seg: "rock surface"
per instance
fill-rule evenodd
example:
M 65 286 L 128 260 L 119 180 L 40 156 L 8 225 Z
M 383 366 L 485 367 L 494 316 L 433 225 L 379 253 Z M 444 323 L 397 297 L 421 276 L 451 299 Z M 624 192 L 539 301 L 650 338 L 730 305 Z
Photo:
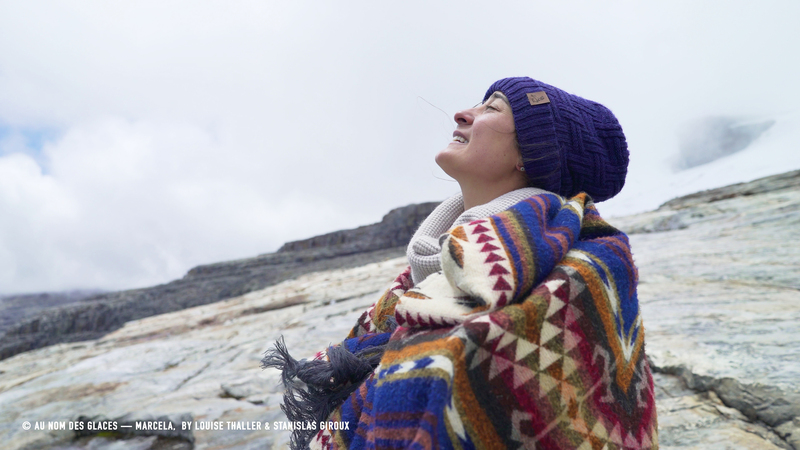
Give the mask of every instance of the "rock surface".
M 33 316 L 45 309 L 54 308 L 79 302 L 102 293 L 102 291 L 84 290 L 75 290 L 73 291 L 51 292 L 28 294 L 5 295 L 0 297 L 0 333 L 24 320 Z
M 78 343 L 64 343 L 17 355 L 0 362 L 0 439 L 4 448 L 39 449 L 101 448 L 113 442 L 117 449 L 148 448 L 157 445 L 208 448 L 284 448 L 289 438 L 289 431 L 263 430 L 263 422 L 286 421 L 279 406 L 282 396 L 277 371 L 258 369 L 262 355 L 282 334 L 299 355 L 308 356 L 332 343 L 340 341 L 360 313 L 376 300 L 378 294 L 406 265 L 404 257 L 351 269 L 313 273 L 255 292 L 220 302 L 133 321 L 101 339 Z M 122 435 L 88 436 L 75 440 L 75 433 L 68 430 L 23 430 L 22 422 L 65 422 L 76 421 L 80 416 L 116 419 L 120 423 L 159 417 L 178 426 L 182 421 L 193 422 L 191 432 L 178 437 L 166 437 L 154 434 L 126 439 Z M 228 422 L 262 423 L 262 430 L 213 430 L 213 424 L 219 421 L 226 429 Z
M 393 209 L 377 224 L 336 232 L 306 240 L 287 243 L 278 252 L 250 258 L 200 266 L 192 269 L 181 279 L 153 287 L 100 294 L 63 306 L 32 313 L 28 310 L 0 311 L 23 318 L 14 324 L 6 323 L 0 330 L 3 334 L 0 340 L 0 359 L 48 345 L 98 338 L 120 327 L 127 321 L 210 303 L 260 289 L 306 273 L 337 268 L 354 267 L 403 255 L 405 246 L 419 224 L 438 203 L 424 203 Z M 30 304 L 35 308 L 42 305 Z M 24 309 L 25 305 L 16 306 Z
M 6 448 L 18 449 L 285 448 L 290 431 L 263 428 L 263 423 L 283 424 L 277 371 L 257 369 L 262 353 L 282 334 L 295 355 L 308 357 L 344 336 L 358 316 L 405 265 L 404 257 L 349 269 L 313 273 L 220 302 L 133 321 L 102 338 L 78 343 L 64 343 L 20 354 L 0 362 L 0 440 Z M 647 336 L 647 351 L 655 370 L 661 449 L 800 449 L 800 417 L 798 413 L 800 289 L 796 286 L 800 269 L 800 191 L 796 185 L 750 195 L 713 194 L 714 198 L 681 207 L 665 206 L 652 213 L 610 220 L 630 233 L 641 280 L 639 294 Z M 23 430 L 23 423 L 76 421 L 82 416 L 85 423 L 117 418 L 119 425 L 160 417 L 163 423 L 192 422 L 190 430 L 97 433 L 81 435 L 66 430 Z M 227 422 L 241 425 L 260 423 L 263 429 L 227 430 Z M 756 185 L 775 181 L 761 180 L 739 192 L 761 189 Z M 208 429 L 221 422 L 223 430 Z
M 755 195 L 770 192 L 776 192 L 785 190 L 800 189 L 800 170 L 785 173 L 767 177 L 744 183 L 739 183 L 720 188 L 703 191 L 673 199 L 662 205 L 657 211 L 680 210 L 693 206 L 697 206 L 730 198 Z

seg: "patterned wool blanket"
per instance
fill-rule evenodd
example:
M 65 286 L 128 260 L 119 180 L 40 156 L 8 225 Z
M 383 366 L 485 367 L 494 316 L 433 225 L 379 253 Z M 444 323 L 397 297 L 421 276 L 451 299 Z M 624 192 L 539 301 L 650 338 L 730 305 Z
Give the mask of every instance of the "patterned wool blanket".
M 588 196 L 582 194 L 568 200 L 553 194 L 543 194 L 524 200 L 504 212 L 454 228 L 442 237 L 442 270 L 414 286 L 406 269 L 374 306 L 363 314 L 345 342 L 318 355 L 313 362 L 296 362 L 282 348 L 264 360 L 267 366 L 283 368 L 286 386 L 296 386 L 296 378 L 303 379 L 305 389 L 288 388 L 286 410 L 292 420 L 325 416 L 330 423 L 347 423 L 347 429 L 297 432 L 293 445 L 317 448 L 450 448 L 627 449 L 657 448 L 657 421 L 652 377 L 644 354 L 644 333 L 636 294 L 637 274 L 626 235 L 602 220 Z

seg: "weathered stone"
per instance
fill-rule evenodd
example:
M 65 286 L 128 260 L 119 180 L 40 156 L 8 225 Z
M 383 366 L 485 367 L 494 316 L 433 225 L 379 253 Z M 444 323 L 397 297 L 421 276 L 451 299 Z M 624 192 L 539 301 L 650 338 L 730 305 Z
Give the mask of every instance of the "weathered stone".
M 697 393 L 687 388 L 680 377 L 657 373 L 654 376 L 659 424 L 659 443 L 661 449 L 685 448 L 710 449 L 792 449 L 779 436 L 763 425 L 751 422 L 738 410 L 728 407 L 712 392 Z
M 797 417 L 793 420 L 785 423 L 776 428 L 776 433 L 781 436 L 781 438 L 794 447 L 795 449 L 800 448 L 800 417 Z
M 308 357 L 345 335 L 363 309 L 376 299 L 379 292 L 406 264 L 402 259 L 353 269 L 311 274 L 238 298 L 132 322 L 100 340 L 80 344 L 61 344 L 12 357 L 0 363 L 0 370 L 7 372 L 0 381 L 0 438 L 10 448 L 99 448 L 148 449 L 163 445 L 185 445 L 186 440 L 163 441 L 163 437 L 87 437 L 75 442 L 71 433 L 52 434 L 20 430 L 20 423 L 25 420 L 73 420 L 81 415 L 115 417 L 125 420 L 163 415 L 174 417 L 189 413 L 196 423 L 239 421 L 270 423 L 287 420 L 279 408 L 282 392 L 277 371 L 257 369 L 261 355 L 281 334 L 296 357 Z M 681 377 L 657 373 L 655 377 L 662 448 L 747 449 L 789 448 L 785 442 L 765 425 L 750 422 L 739 410 L 727 406 L 711 391 L 698 393 L 687 388 Z M 289 432 L 192 429 L 195 448 L 286 448 Z M 292 305 L 287 299 L 303 298 L 305 303 Z M 657 324 L 659 317 L 646 317 L 646 324 Z M 276 310 L 273 305 L 288 305 Z
M 21 429 L 24 421 L 77 421 L 80 416 L 116 418 L 120 423 L 164 416 L 173 423 L 190 420 L 199 424 L 218 422 L 270 423 L 286 420 L 280 408 L 282 391 L 277 371 L 261 371 L 259 366 L 262 353 L 282 335 L 298 350 L 298 355 L 307 357 L 345 335 L 357 316 L 376 299 L 379 291 L 405 267 L 405 258 L 350 269 L 314 273 L 255 292 L 220 302 L 134 321 L 100 339 L 78 344 L 64 343 L 17 355 L 0 362 L 0 440 L 5 448 L 97 448 L 113 445 L 118 448 L 151 448 L 146 446 L 182 445 L 188 435 L 154 435 L 158 439 L 144 439 L 140 436 L 87 436 L 73 442 L 76 433 L 67 431 L 50 432 Z M 197 448 L 283 448 L 288 441 L 289 433 L 263 430 L 215 430 L 202 427 L 190 430 Z
M 708 376 L 696 375 L 684 366 L 659 367 L 654 365 L 653 370 L 657 373 L 673 375 L 679 377 L 686 386 L 693 391 L 702 393 L 711 392 L 715 393 L 725 405 L 735 408 L 751 421 L 759 421 L 774 428 L 796 417 L 800 417 L 800 396 L 794 393 L 787 392 L 775 386 L 766 386 L 758 384 L 743 384 L 732 378 L 723 378 L 717 379 Z
M 797 393 L 800 376 L 800 345 L 795 337 L 800 334 L 800 198 L 800 189 L 789 189 L 756 195 L 737 197 L 685 208 L 680 212 L 690 217 L 696 212 L 703 212 L 687 228 L 658 233 L 632 234 L 630 238 L 640 276 L 639 297 L 647 326 L 648 354 L 658 367 L 685 366 L 695 374 L 719 379 L 729 377 L 745 384 L 759 383 L 782 388 L 788 394 Z M 655 220 L 662 214 L 661 210 L 634 217 L 612 219 L 611 223 L 626 231 L 630 225 L 644 226 L 648 218 Z
M 102 293 L 102 291 L 96 290 L 75 290 L 71 291 L 38 293 L 32 294 L 7 295 L 0 296 L 0 333 L 2 333 L 8 328 L 18 323 L 35 315 L 42 310 L 66 305 L 79 302 Z
M 731 198 L 754 195 L 770 192 L 776 192 L 789 189 L 796 189 L 800 188 L 800 169 L 786 173 L 765 177 L 749 182 L 735 184 L 714 189 L 707 190 L 687 195 L 667 201 L 659 207 L 658 211 L 667 209 L 678 210 L 694 206 L 701 206 L 710 203 Z

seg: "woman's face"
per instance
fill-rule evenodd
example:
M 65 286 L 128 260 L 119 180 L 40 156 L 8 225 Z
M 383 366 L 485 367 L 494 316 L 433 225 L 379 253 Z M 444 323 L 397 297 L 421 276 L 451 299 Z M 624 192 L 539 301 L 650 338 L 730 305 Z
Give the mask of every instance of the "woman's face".
M 472 108 L 460 111 L 454 116 L 457 126 L 451 142 L 435 158 L 438 165 L 449 175 L 461 183 L 492 183 L 516 176 L 521 161 L 516 142 L 515 126 L 510 105 L 504 95 L 497 90 L 484 102 Z

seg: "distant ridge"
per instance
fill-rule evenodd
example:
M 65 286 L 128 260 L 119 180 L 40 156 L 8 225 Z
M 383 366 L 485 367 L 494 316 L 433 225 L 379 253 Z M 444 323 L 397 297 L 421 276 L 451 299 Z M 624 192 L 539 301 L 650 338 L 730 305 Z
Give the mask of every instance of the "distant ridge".
M 676 198 L 668 201 L 661 205 L 658 209 L 682 209 L 702 203 L 709 203 L 735 197 L 755 195 L 767 192 L 773 192 L 786 189 L 800 189 L 800 170 L 797 170 L 780 174 L 761 178 L 748 182 L 735 184 L 719 188 L 706 190 Z
M 183 278 L 164 284 L 151 287 L 83 296 L 79 298 L 62 298 L 60 302 L 54 300 L 60 293 L 26 295 L 27 302 L 0 301 L 0 314 L 9 320 L 0 323 L 0 360 L 23 352 L 59 343 L 95 339 L 121 327 L 125 322 L 214 302 L 251 292 L 307 273 L 332 269 L 355 267 L 404 255 L 407 244 L 417 227 L 438 203 L 430 202 L 393 209 L 378 223 L 287 243 L 276 252 L 243 259 L 198 266 L 190 270 Z
M 35 314 L 42 309 L 53 308 L 79 302 L 105 292 L 100 290 L 73 290 L 69 291 L 35 293 L 29 294 L 18 294 L 4 295 L 0 296 L 0 333 L 4 330 Z

